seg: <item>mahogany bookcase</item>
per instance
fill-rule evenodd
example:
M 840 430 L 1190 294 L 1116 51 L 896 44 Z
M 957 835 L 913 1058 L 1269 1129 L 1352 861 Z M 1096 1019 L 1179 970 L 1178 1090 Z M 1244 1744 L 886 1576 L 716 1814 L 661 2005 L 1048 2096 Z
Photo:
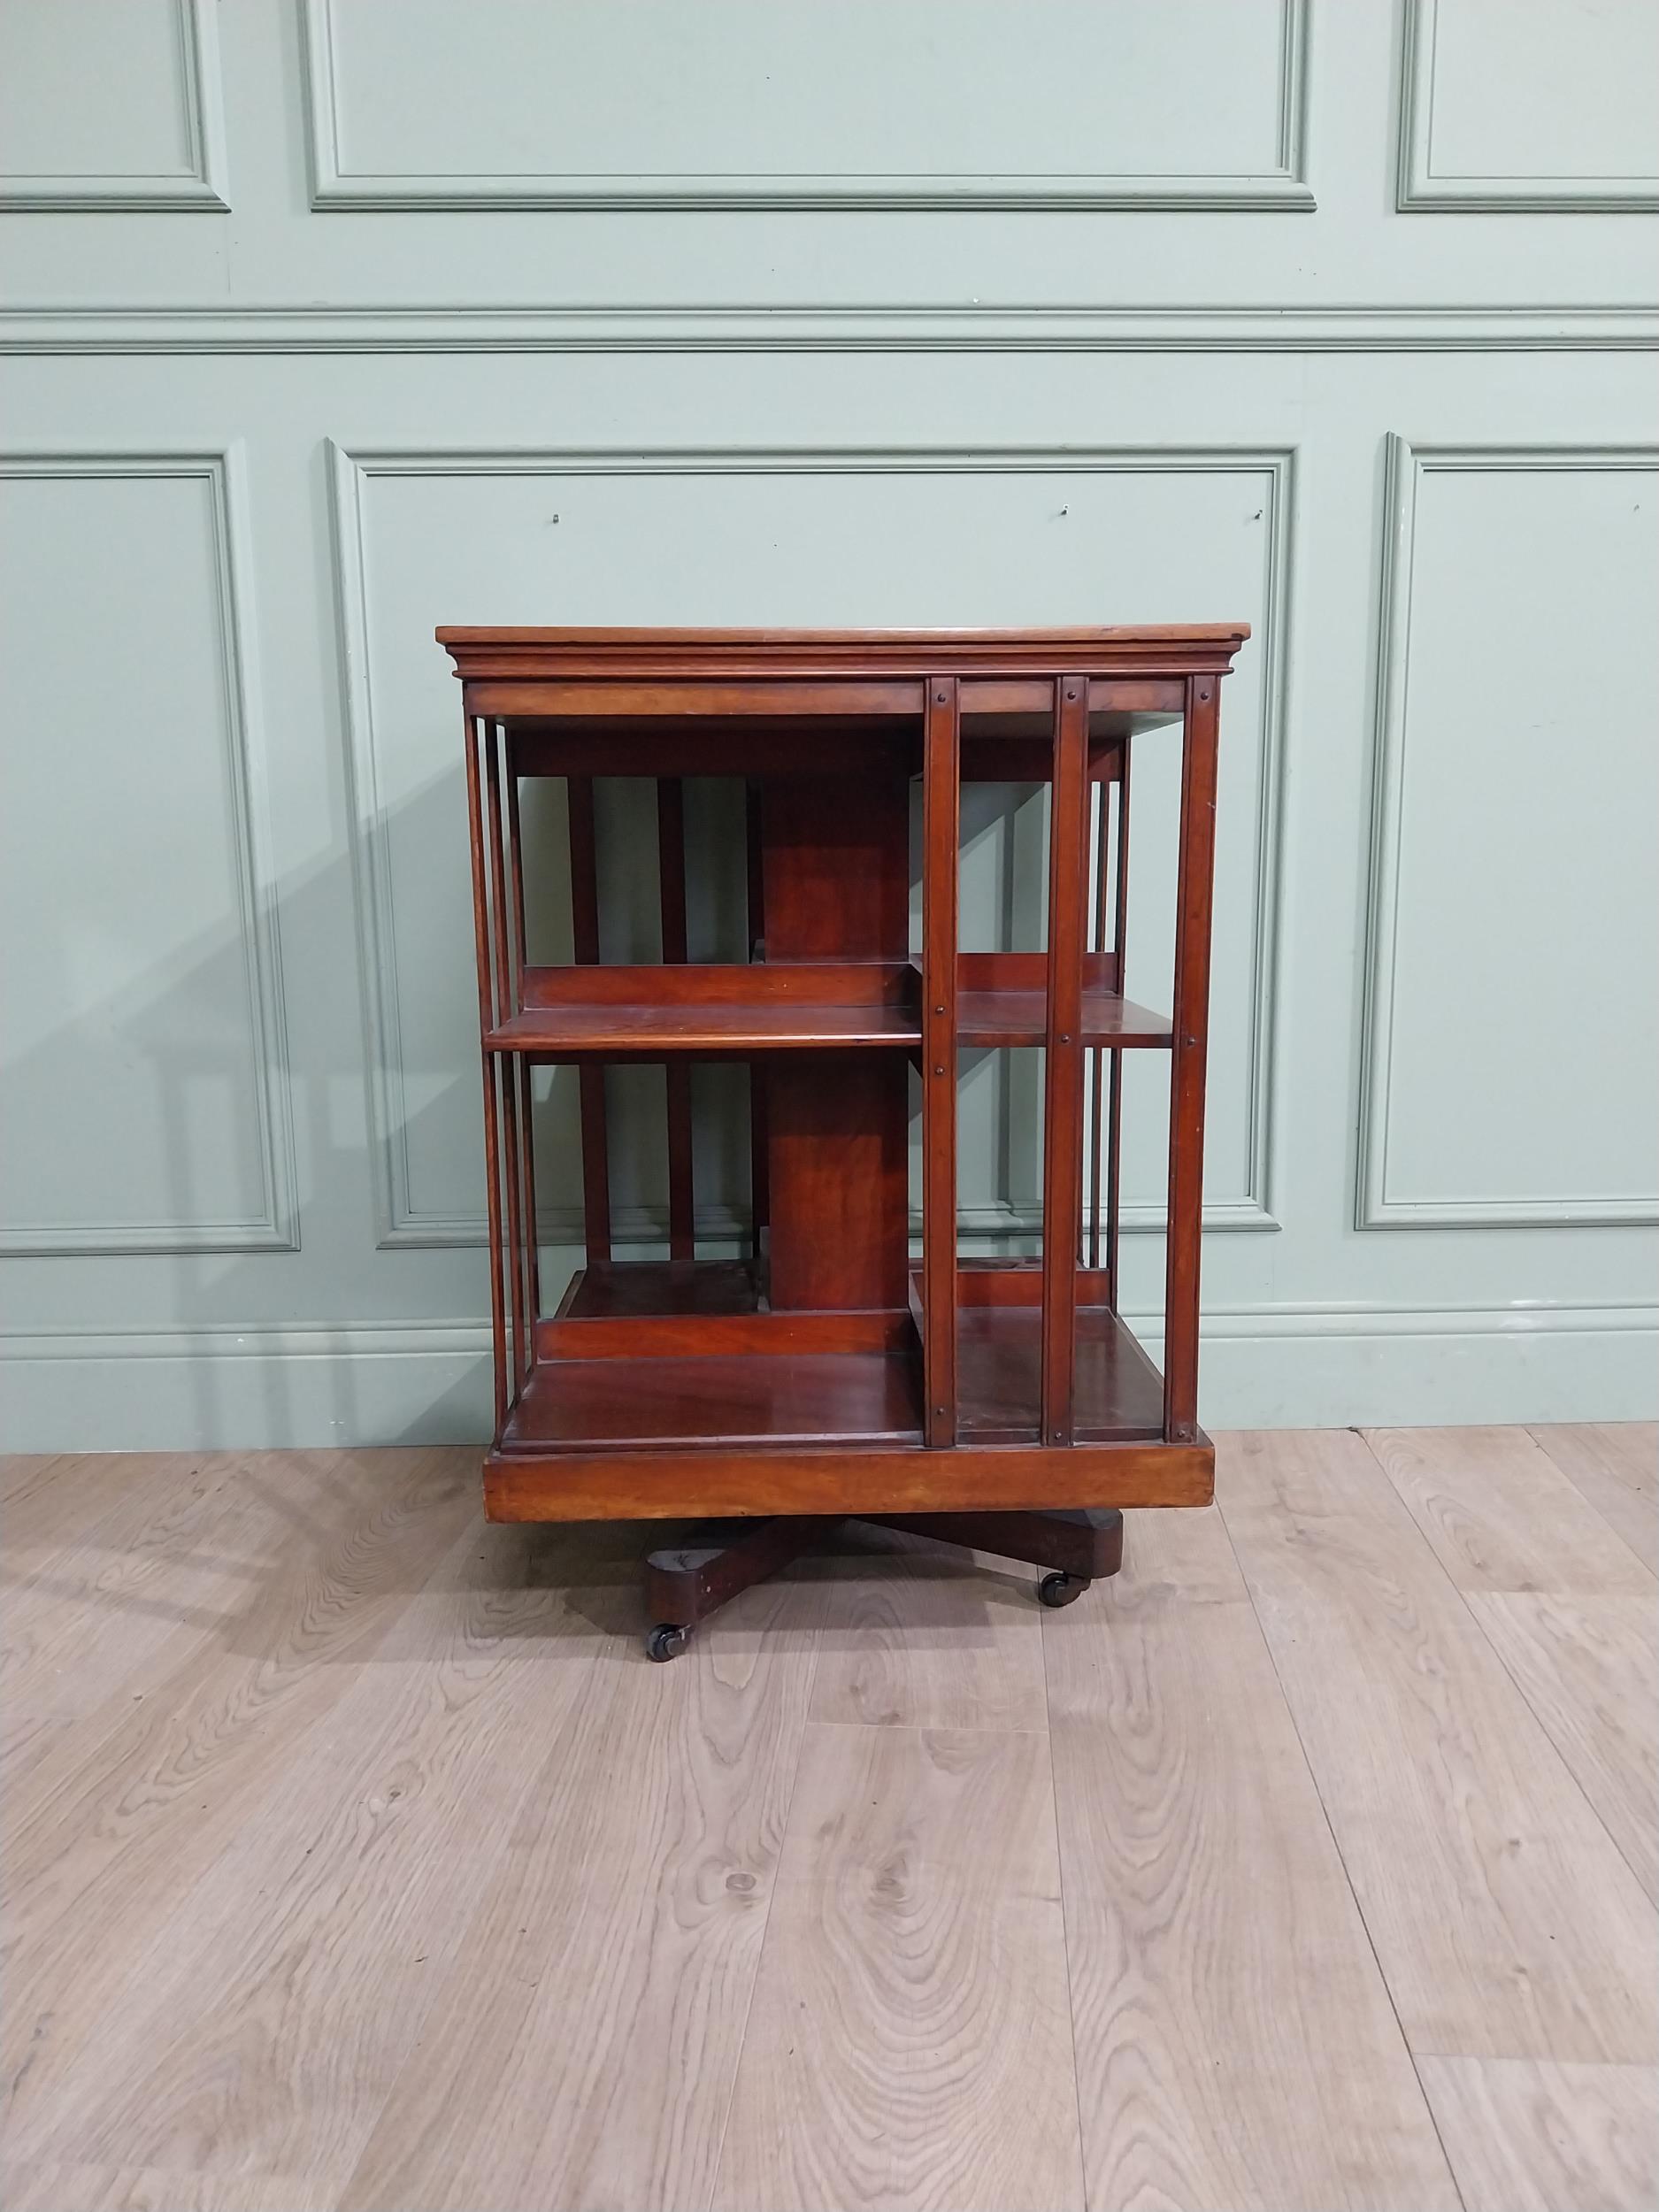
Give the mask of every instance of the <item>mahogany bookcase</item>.
M 1047 631 L 795 632 L 441 627 L 463 687 L 483 1068 L 495 1428 L 483 1471 L 487 1513 L 502 1521 L 715 1516 L 713 1525 L 647 1561 L 648 1651 L 670 1658 L 705 1614 L 851 1516 L 878 1519 L 1046 1567 L 1044 1601 L 1063 1604 L 1121 1560 L 1121 1509 L 1204 1504 L 1213 1494 L 1213 1449 L 1196 1422 L 1202 1171 L 1219 691 L 1244 626 Z M 1005 1263 L 957 1256 L 957 1053 L 978 1047 L 1043 1050 L 1041 1258 Z M 1051 784 L 1045 952 L 964 953 L 957 946 L 961 784 L 973 779 Z M 1122 1053 L 1166 1053 L 1171 1086 L 1164 1374 L 1118 1316 Z M 1124 998 L 1131 750 L 1150 732 L 1182 746 L 1173 1004 L 1169 1018 Z M 666 1068 L 669 1256 L 649 1262 L 613 1258 L 607 1162 L 606 1065 L 657 1062 Z M 747 963 L 688 962 L 682 778 L 742 779 L 749 840 Z M 748 1064 L 754 1234 L 747 1258 L 700 1258 L 694 1236 L 691 1063 L 711 1058 Z M 650 966 L 601 963 L 595 777 L 655 780 L 663 960 Z M 531 1081 L 540 1063 L 579 1069 L 586 1261 L 551 1313 L 541 1301 Z M 526 941 L 520 781 L 550 775 L 567 781 L 572 965 L 533 963 Z M 920 958 L 910 950 L 910 810 L 919 778 L 924 849 Z M 911 1255 L 909 1145 L 912 1068 L 920 1079 L 921 1254 Z

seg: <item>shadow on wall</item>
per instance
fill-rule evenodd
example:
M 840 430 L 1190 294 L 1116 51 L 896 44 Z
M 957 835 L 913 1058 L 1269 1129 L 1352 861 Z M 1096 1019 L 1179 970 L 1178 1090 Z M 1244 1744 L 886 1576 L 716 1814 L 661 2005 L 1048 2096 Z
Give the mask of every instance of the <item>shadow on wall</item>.
M 0 1118 L 52 1148 L 66 1141 L 43 1103 L 65 1094 L 65 1066 L 88 1052 L 130 1069 L 135 1119 L 150 1122 L 163 1223 L 209 1223 L 211 1242 L 90 1247 L 79 1256 L 110 1271 L 129 1267 L 152 1307 L 121 1302 L 121 1330 L 149 1333 L 146 1352 L 180 1363 L 197 1438 L 355 1437 L 482 1443 L 489 1427 L 488 1332 L 477 1011 L 465 783 L 458 724 L 451 764 L 378 812 L 363 836 L 358 874 L 346 849 L 266 887 L 271 972 L 280 974 L 269 1083 L 248 1048 L 247 1011 L 257 997 L 242 933 L 233 926 L 173 948 L 133 985 L 104 993 L 0 1070 Z M 663 1070 L 650 1065 L 609 1072 L 613 1225 L 619 1256 L 665 1256 L 667 1181 Z M 660 957 L 654 788 L 647 780 L 602 782 L 598 814 L 603 957 L 641 961 Z M 741 787 L 696 779 L 687 788 L 692 959 L 743 959 L 748 949 Z M 1041 941 L 1041 795 L 1022 787 L 982 787 L 964 810 L 964 850 L 987 848 L 987 943 Z M 748 1232 L 748 1098 L 741 1068 L 697 1069 L 699 1248 L 711 1256 L 742 1250 Z M 580 1256 L 581 1188 L 575 1071 L 544 1071 L 535 1116 L 545 1303 L 552 1304 Z M 532 959 L 570 958 L 567 832 L 562 784 L 526 787 L 524 813 Z M 1008 1205 L 1011 1178 L 1036 1186 L 1037 1163 L 1012 1161 L 1007 1126 L 1038 1072 L 1001 1053 L 965 1057 L 964 1118 L 985 1123 L 986 1217 Z M 257 1190 L 265 1182 L 268 1217 L 304 1240 L 289 1249 L 270 1228 L 223 1225 L 226 1190 Z M 54 1002 L 73 1003 L 83 972 L 65 916 L 35 951 L 63 972 Z M 407 1362 L 414 1356 L 431 1386 L 414 1421 L 407 1416 Z M 404 1365 L 399 1411 L 375 1363 L 395 1354 Z M 46 1230 L 31 1248 L 66 1263 L 77 1256 Z M 964 1249 L 1010 1243 L 996 1233 L 964 1238 Z M 994 1106 L 980 1113 L 970 1095 L 981 1080 Z M 155 1342 L 175 1332 L 187 1340 L 173 1355 Z

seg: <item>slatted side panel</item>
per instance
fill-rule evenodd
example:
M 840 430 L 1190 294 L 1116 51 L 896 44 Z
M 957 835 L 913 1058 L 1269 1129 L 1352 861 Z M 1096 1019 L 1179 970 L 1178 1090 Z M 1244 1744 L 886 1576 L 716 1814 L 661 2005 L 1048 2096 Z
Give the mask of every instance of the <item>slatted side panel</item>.
M 515 1383 L 527 1369 L 528 1327 L 526 1306 L 518 1083 L 516 1071 L 505 1056 L 495 1055 L 493 1074 L 499 1094 L 501 1158 L 499 1170 L 505 1196 L 505 1274 L 510 1329 L 510 1374 Z M 495 980 L 495 998 L 498 1019 L 510 1019 L 518 1002 L 512 960 L 500 725 L 487 722 L 483 726 L 487 836 L 490 887 L 490 939 Z

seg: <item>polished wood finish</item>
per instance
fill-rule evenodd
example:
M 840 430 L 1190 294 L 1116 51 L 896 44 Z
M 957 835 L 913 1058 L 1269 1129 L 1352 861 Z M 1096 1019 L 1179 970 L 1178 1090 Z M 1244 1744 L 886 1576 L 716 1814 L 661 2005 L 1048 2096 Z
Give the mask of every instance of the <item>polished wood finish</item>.
M 1205 1083 L 1214 856 L 1219 684 L 1212 676 L 1190 683 L 1183 754 L 1180 815 L 1180 864 L 1176 930 L 1165 1312 L 1165 1433 L 1172 1442 L 1187 1441 L 1198 1432 L 1196 1413 Z
M 1043 1444 L 1061 1448 L 1074 1441 L 1078 1244 L 1080 1208 L 1083 1065 L 1081 996 L 1086 915 L 1088 818 L 1086 686 L 1075 676 L 1056 682 L 1050 829 L 1043 1130 L 1043 1291 L 1041 1312 L 1041 1434 Z
M 567 780 L 572 956 L 578 963 L 594 966 L 600 959 L 595 804 L 590 776 L 572 774 Z M 611 1256 L 604 1070 L 601 1064 L 582 1064 L 579 1074 L 586 1250 L 590 1263 Z
M 645 1611 L 651 1624 L 691 1628 L 744 1590 L 818 1545 L 836 1527 L 836 1517 L 801 1516 L 737 1519 L 704 1524 L 648 1555 L 645 1564 Z
M 1219 683 L 1247 632 L 1203 626 L 1020 632 L 693 632 L 446 629 L 468 726 L 498 1406 L 485 1497 L 502 1519 L 694 1512 L 720 1516 L 1082 1512 L 1207 1500 L 1214 1456 L 1196 1422 L 1202 1154 Z M 963 1048 L 1044 1050 L 1042 1258 L 1031 1267 L 957 1264 L 956 1069 Z M 1037 955 L 959 950 L 960 787 L 974 775 L 1017 775 L 1052 784 L 1047 949 Z M 1167 1307 L 1162 1378 L 1118 1314 L 1122 1052 L 1167 1052 L 1171 1087 Z M 1169 1019 L 1124 998 L 1130 756 L 1137 738 L 1177 724 L 1183 749 L 1174 1006 Z M 664 1066 L 668 1214 L 665 1260 L 618 1266 L 612 1253 L 603 1088 L 609 1063 Z M 588 1265 L 553 1316 L 541 1312 L 535 1256 L 532 1066 L 571 1063 L 580 1071 Z M 652 776 L 657 811 L 661 962 L 642 967 L 602 959 L 594 784 L 599 773 Z M 747 1263 L 698 1261 L 693 1164 L 695 1060 L 749 1063 L 755 1234 Z M 748 959 L 714 964 L 690 959 L 684 777 L 741 774 L 748 841 Z M 571 824 L 572 965 L 532 962 L 526 937 L 519 778 L 564 776 Z M 923 1127 L 919 1266 L 909 1255 L 909 1084 L 918 1072 Z M 918 779 L 922 841 L 920 951 L 910 945 L 910 811 Z
M 1123 1563 L 1124 1525 L 1121 1513 L 1112 1509 L 1086 1509 L 1041 1512 L 964 1513 L 884 1517 L 880 1525 L 989 1555 L 1044 1565 L 1086 1581 L 1118 1573 Z
M 902 1444 L 843 1440 L 812 1448 L 771 1440 L 746 1448 L 714 1442 L 631 1449 L 608 1442 L 603 1449 L 495 1449 L 484 1461 L 485 1504 L 490 1518 L 505 1521 L 581 1521 L 604 1517 L 652 1519 L 674 1516 L 689 1492 L 709 1516 L 841 1512 L 866 1517 L 941 1509 L 938 1459 L 918 1439 Z M 1203 1506 L 1214 1496 L 1214 1449 L 1202 1435 L 1193 1446 L 1172 1448 L 1157 1440 L 1074 1447 L 1065 1471 L 1066 1494 L 1082 1505 L 1125 1509 Z M 1056 1483 L 1049 1452 L 1037 1445 L 958 1443 L 953 1449 L 949 1493 L 958 1509 L 995 1512 L 1049 1509 Z M 889 1379 L 887 1399 L 878 1399 L 866 1363 L 849 1370 L 874 1419 L 904 1404 Z M 504 1443 L 514 1441 L 511 1418 Z
M 1659 1797 L 1612 1808 L 1581 1788 L 1565 1730 L 1649 1745 L 1659 1715 L 1607 1640 L 1538 1647 L 1518 1678 L 1485 1599 L 1653 1610 L 1547 1583 L 1530 1592 L 1479 1591 L 1472 1612 L 1363 1438 L 1302 1434 L 1218 1439 L 1220 1507 L 1126 1517 L 1123 1571 L 1062 1611 L 1030 1601 L 1029 1571 L 856 1523 L 828 1532 L 827 1551 L 740 1595 L 671 1667 L 646 1663 L 636 1641 L 638 1552 L 683 1540 L 611 1525 L 553 1529 L 482 1525 L 471 1450 L 139 1454 L 0 1462 L 6 1512 L 0 2195 L 9 2212 L 1647 2212 L 1659 2176 L 1651 1910 L 1608 1813 L 1643 1823 L 1651 1854 Z M 1506 1493 L 1539 1471 L 1524 1432 L 1436 1445 L 1447 1493 L 1488 1476 Z M 1651 1469 L 1653 1426 L 1536 1432 L 1556 1463 Z M 1566 1562 L 1591 1556 L 1569 1494 L 1545 1484 L 1527 1514 L 1526 1539 Z
M 924 1358 L 924 1431 L 929 1448 L 944 1448 L 956 1442 L 957 1425 L 956 1217 L 957 1210 L 957 1066 L 960 803 L 960 698 L 957 680 L 947 677 L 929 684 L 925 718 L 923 779 L 924 895 L 921 1014 L 923 1130 L 923 1210 L 922 1331 Z

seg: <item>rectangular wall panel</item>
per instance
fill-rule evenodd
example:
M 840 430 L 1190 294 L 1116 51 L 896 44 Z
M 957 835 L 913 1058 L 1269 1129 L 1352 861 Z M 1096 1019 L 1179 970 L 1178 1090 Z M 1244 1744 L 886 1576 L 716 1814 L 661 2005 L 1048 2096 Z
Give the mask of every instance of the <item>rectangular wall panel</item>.
M 1217 944 L 1208 1171 L 1211 1225 L 1271 1227 L 1266 1184 L 1279 767 L 1283 712 L 1279 641 L 1288 548 L 1288 456 L 1255 453 L 884 455 L 805 451 L 688 455 L 432 453 L 338 456 L 340 527 L 373 1031 L 383 1233 L 390 1241 L 474 1242 L 482 1237 L 479 1119 L 458 694 L 430 633 L 439 621 L 950 625 L 1160 620 L 1179 605 L 1194 619 L 1248 619 L 1256 633 L 1250 654 L 1227 686 L 1218 895 L 1248 921 Z M 1146 1003 L 1168 1002 L 1179 741 L 1168 731 L 1140 740 L 1129 989 Z M 1133 1071 L 1125 1186 L 1135 1226 L 1160 1222 L 1167 1071 L 1161 1062 Z M 964 942 L 995 934 L 998 916 L 968 911 Z M 567 1133 L 571 1104 L 555 1096 L 554 1126 Z M 913 556 L 925 536 L 938 549 L 924 570 Z M 556 1182 L 549 1203 L 575 1203 Z
M 217 45 L 216 0 L 9 0 L 0 10 L 0 208 L 32 210 L 223 210 L 223 136 Z
M 20 1254 L 291 1249 L 297 1236 L 274 933 L 266 926 L 256 771 L 250 756 L 250 697 L 227 456 L 10 456 L 0 461 L 6 519 L 0 564 L 0 672 L 5 730 L 0 913 L 8 967 L 0 1023 L 0 1249 Z
M 1613 210 L 1659 207 L 1659 10 L 1648 0 L 1597 0 L 1591 5 L 1566 5 L 1563 0 L 1406 0 L 1398 204 L 1402 210 Z
M 710 206 L 1312 205 L 1299 167 L 1305 0 L 1162 0 L 1156 11 L 1102 6 L 1094 0 L 847 0 L 804 8 L 748 0 L 606 7 L 567 0 L 471 0 L 462 36 L 451 0 L 307 0 L 316 204 L 403 207 Z
M 1659 1091 L 1659 1052 L 1640 973 L 1659 933 L 1652 836 L 1659 809 L 1659 686 L 1650 638 L 1659 565 L 1659 450 L 1414 449 L 1396 439 L 1391 446 L 1358 1214 L 1360 1227 L 1619 1223 L 1659 1216 L 1653 1102 Z

